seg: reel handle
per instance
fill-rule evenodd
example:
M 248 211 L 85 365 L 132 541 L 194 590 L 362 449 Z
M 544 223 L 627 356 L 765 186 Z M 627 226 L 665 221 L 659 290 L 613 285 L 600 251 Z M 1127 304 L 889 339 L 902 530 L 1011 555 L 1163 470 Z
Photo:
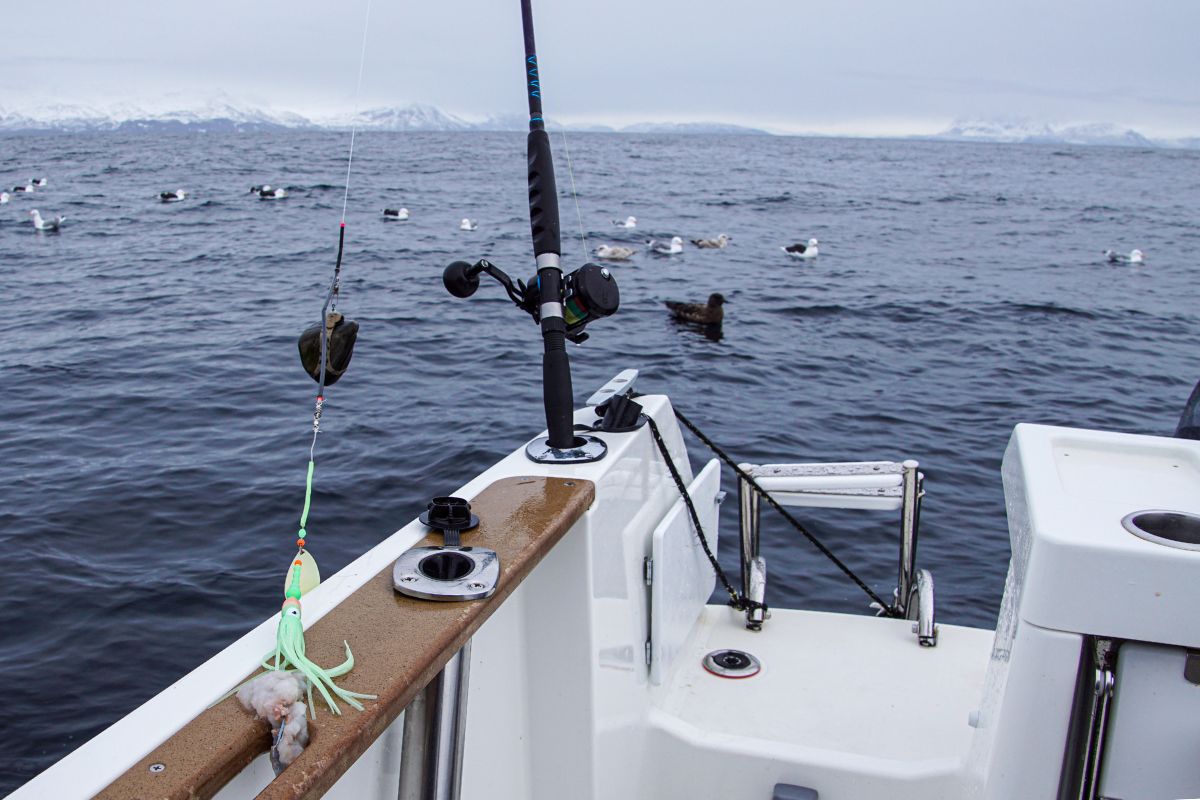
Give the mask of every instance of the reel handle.
M 452 295 L 459 298 L 468 298 L 476 292 L 479 286 L 478 274 L 484 269 L 480 264 L 473 265 L 465 261 L 458 260 L 453 262 L 446 267 L 443 273 L 443 283 L 448 292 Z

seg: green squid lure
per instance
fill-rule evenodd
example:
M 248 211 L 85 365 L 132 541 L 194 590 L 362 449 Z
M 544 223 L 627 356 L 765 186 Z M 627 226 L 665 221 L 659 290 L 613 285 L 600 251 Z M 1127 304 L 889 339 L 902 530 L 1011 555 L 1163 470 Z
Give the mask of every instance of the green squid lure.
M 377 699 L 376 695 L 353 692 L 337 686 L 333 680 L 353 670 L 354 660 L 349 644 L 344 642 L 346 661 L 326 670 L 307 657 L 301 608 L 301 597 L 319 584 L 320 578 L 316 562 L 305 548 L 307 533 L 305 528 L 311 504 L 312 482 L 315 464 L 310 456 L 307 472 L 305 497 L 297 541 L 297 553 L 288 572 L 273 658 L 267 657 L 262 666 L 268 670 L 300 673 L 307 680 L 308 712 L 315 718 L 316 712 L 313 700 L 314 686 L 334 714 L 341 713 L 335 697 L 359 711 L 364 710 L 360 700 Z M 324 399 L 318 396 L 314 420 L 314 444 L 319 425 Z
M 376 699 L 376 695 L 353 692 L 337 686 L 333 679 L 349 672 L 354 667 L 354 659 L 348 643 L 344 642 L 346 659 L 341 665 L 328 669 L 322 668 L 306 656 L 300 599 L 302 595 L 301 585 L 304 563 L 300 557 L 294 561 L 291 571 L 291 578 L 282 607 L 273 662 L 266 668 L 275 670 L 298 671 L 307 679 L 309 712 L 315 717 L 315 709 L 312 697 L 313 686 L 317 689 L 335 715 L 342 713 L 333 697 L 339 698 L 357 710 L 364 710 L 359 700 Z M 308 553 L 301 548 L 301 553 Z

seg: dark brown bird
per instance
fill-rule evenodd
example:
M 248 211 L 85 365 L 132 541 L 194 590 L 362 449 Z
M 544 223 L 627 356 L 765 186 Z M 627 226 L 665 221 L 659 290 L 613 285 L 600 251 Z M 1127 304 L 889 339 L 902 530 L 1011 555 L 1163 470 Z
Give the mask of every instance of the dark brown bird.
M 723 295 L 719 293 L 712 293 L 708 299 L 707 304 L 685 303 L 665 300 L 665 304 L 673 318 L 682 321 L 710 325 L 720 325 L 723 320 L 723 305 L 726 301 Z

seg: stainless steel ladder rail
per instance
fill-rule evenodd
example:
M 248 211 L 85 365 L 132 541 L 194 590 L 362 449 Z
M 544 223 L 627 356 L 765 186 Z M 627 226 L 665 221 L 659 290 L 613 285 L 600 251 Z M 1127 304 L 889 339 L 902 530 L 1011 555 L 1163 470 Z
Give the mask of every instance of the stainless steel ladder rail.
M 927 570 L 917 570 L 916 561 L 921 501 L 924 494 L 923 476 L 915 459 L 901 462 L 884 461 L 794 464 L 740 465 L 777 503 L 787 506 L 880 510 L 900 510 L 901 530 L 897 586 L 894 592 L 895 605 L 908 619 L 915 620 L 914 631 L 921 646 L 936 646 L 937 635 L 932 574 Z M 739 478 L 740 549 L 742 590 L 745 596 L 761 604 L 765 600 L 766 563 L 761 554 L 760 523 L 760 497 L 748 481 Z M 747 628 L 760 631 L 767 615 L 760 606 L 747 611 Z

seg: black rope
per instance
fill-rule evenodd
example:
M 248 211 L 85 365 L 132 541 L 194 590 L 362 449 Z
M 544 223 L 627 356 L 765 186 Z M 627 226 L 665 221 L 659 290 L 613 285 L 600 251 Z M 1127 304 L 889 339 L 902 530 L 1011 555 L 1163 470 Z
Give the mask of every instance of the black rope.
M 737 475 L 748 483 L 760 496 L 789 522 L 825 556 L 871 598 L 887 616 L 898 617 L 899 613 L 895 606 L 887 603 L 860 578 L 823 543 L 784 508 L 726 453 L 702 432 L 681 412 L 675 407 L 674 412 L 678 420 L 694 434 L 715 454 L 735 471 Z
M 672 477 L 690 514 L 695 531 L 704 552 L 714 571 L 730 598 L 729 605 L 743 611 L 755 608 L 766 608 L 765 604 L 758 603 L 740 594 L 732 585 L 727 576 L 709 547 L 694 504 L 688 491 L 653 418 L 648 415 L 646 418 L 654 439 L 666 463 Z

